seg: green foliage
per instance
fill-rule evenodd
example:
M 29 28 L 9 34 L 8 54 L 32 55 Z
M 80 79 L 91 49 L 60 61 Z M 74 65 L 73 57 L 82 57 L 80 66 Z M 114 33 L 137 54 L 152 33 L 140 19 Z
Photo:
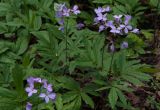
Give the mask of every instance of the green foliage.
M 155 73 L 159 72 L 159 69 L 154 69 L 147 65 L 142 64 L 140 60 L 136 60 L 143 54 L 146 54 L 146 49 L 151 41 L 153 40 L 153 29 L 147 28 L 141 30 L 140 34 L 129 33 L 128 35 L 120 36 L 111 35 L 107 32 L 101 33 L 97 32 L 97 28 L 93 23 L 95 15 L 93 12 L 96 7 L 103 5 L 109 5 L 112 10 L 108 15 L 110 16 L 122 14 L 132 15 L 133 19 L 130 23 L 134 26 L 140 26 L 145 20 L 144 15 L 148 10 L 150 8 L 159 11 L 158 0 L 151 0 L 146 4 L 144 6 L 140 0 L 86 0 L 82 1 L 74 0 L 69 2 L 68 0 L 0 0 L 0 110 L 24 110 L 27 102 L 33 103 L 33 110 L 68 110 L 99 109 L 99 110 L 106 109 L 114 109 L 112 110 L 121 109 L 132 110 L 136 109 L 127 95 L 127 94 L 136 92 L 135 87 L 144 88 L 152 78 L 152 77 L 146 73 Z M 56 100 L 52 101 L 55 103 L 46 103 L 35 96 L 31 97 L 28 97 L 25 91 L 26 85 L 26 79 L 31 76 L 45 78 L 53 85 L 54 91 L 56 94 Z M 58 30 L 58 18 L 55 18 L 56 13 L 53 6 L 58 2 L 61 3 L 65 2 L 68 6 L 72 7 L 73 3 L 79 5 L 81 10 L 81 14 L 77 16 L 72 16 L 64 19 L 65 24 L 64 25 L 65 29 L 64 32 Z M 156 107 L 154 108 L 159 109 L 159 103 L 155 100 L 155 97 L 149 97 L 148 103 Z M 123 41 L 127 41 L 130 46 L 126 49 L 121 49 L 119 44 Z M 115 52 L 110 52 L 109 47 L 112 40 L 114 41 L 116 48 Z M 84 29 L 77 29 L 76 24 L 82 21 L 85 23 Z

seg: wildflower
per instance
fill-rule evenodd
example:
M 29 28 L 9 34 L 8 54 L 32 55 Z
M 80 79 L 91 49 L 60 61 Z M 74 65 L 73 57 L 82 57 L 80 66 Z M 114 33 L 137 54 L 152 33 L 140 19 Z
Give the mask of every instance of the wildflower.
M 70 9 L 65 6 L 65 4 L 57 4 L 55 3 L 54 9 L 55 7 L 56 15 L 55 15 L 57 19 L 58 17 L 58 22 L 60 26 L 58 30 L 60 30 L 64 32 L 64 19 L 65 17 L 69 17 L 71 14 L 75 14 L 76 15 L 80 13 L 80 10 L 78 10 L 78 6 L 77 5 L 73 6 L 73 9 Z
M 116 28 L 115 26 L 112 26 L 110 32 L 114 34 L 120 34 L 121 32 L 120 33 L 120 28 Z
M 44 84 L 44 88 L 49 92 L 52 92 L 53 88 L 52 90 L 52 85 L 50 84 L 46 84 L 48 83 Z
M 82 23 L 78 23 L 76 27 L 78 28 L 76 29 L 82 29 L 85 25 Z
M 114 27 L 113 22 L 114 21 L 108 21 L 106 24 L 106 26 L 111 28 Z
M 119 23 L 121 21 L 122 15 L 116 15 L 112 16 L 114 17 L 116 22 Z
M 57 11 L 55 16 L 58 18 L 62 18 L 63 16 L 63 12 L 61 11 Z
M 129 15 L 125 15 L 125 19 L 124 24 L 127 25 L 128 25 L 128 24 L 132 17 Z
M 98 17 L 94 18 L 94 22 L 96 23 L 93 24 L 97 24 L 101 22 L 96 18 Z
M 104 25 L 100 25 L 99 28 L 99 32 L 103 31 L 105 28 L 105 26 Z
M 102 21 L 106 21 L 107 20 L 106 15 L 108 14 L 104 14 L 104 15 L 101 13 L 97 14 L 97 17 L 98 15 L 97 20 Z
M 29 97 L 30 97 L 34 94 L 38 92 L 36 91 L 38 90 L 34 89 L 33 85 L 32 87 L 28 87 L 26 88 L 26 92 L 27 92 Z
M 132 26 L 128 25 L 120 25 L 120 27 L 122 30 L 123 28 L 126 35 L 131 29 L 132 31 Z
M 63 16 L 68 17 L 70 16 L 70 12 L 71 10 L 66 7 L 64 7 L 62 11 L 63 11 Z
M 52 101 L 53 100 L 56 98 L 56 94 L 55 93 L 51 93 L 47 92 L 48 93 L 41 93 L 39 96 L 39 97 L 44 99 L 47 104 L 51 98 Z
M 42 82 L 41 78 L 34 78 L 33 80 L 38 83 L 41 83 Z
M 64 19 L 62 19 L 57 22 L 61 25 L 64 25 Z
M 28 103 L 27 101 L 26 110 L 31 110 L 32 109 L 32 105 L 29 101 Z
M 110 12 L 110 10 L 111 10 L 109 6 L 108 6 L 102 10 L 106 11 L 104 12 Z
M 55 11 L 60 11 L 58 12 L 62 11 L 65 6 L 65 3 L 61 4 L 59 4 L 55 3 L 54 6 Z
M 76 5 L 75 5 L 72 10 L 72 11 L 75 15 L 80 14 L 80 10 L 78 10 L 78 6 Z
M 139 29 L 136 28 L 131 31 L 131 32 L 137 34 L 139 33 Z
M 27 84 L 28 83 L 30 87 L 34 87 L 34 78 L 33 77 L 29 77 L 27 80 Z
M 110 47 L 111 52 L 114 52 L 115 51 L 115 47 L 113 43 L 112 43 Z
M 128 42 L 126 42 L 124 41 L 121 45 L 122 50 L 123 49 L 128 48 Z
M 57 29 L 59 30 L 63 32 L 64 32 L 64 26 L 61 26 Z
M 99 7 L 93 11 L 97 12 L 96 13 L 96 14 L 100 14 L 105 11 L 103 9 L 102 7 Z

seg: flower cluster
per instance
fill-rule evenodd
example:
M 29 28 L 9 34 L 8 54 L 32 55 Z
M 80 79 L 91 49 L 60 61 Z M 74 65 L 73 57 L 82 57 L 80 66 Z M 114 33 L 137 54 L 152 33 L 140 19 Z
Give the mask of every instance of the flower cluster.
M 42 90 L 44 90 L 44 92 L 40 93 L 39 96 L 40 98 L 44 99 L 47 104 L 49 101 L 50 100 L 55 100 L 56 96 L 57 95 L 53 92 L 52 85 L 53 84 L 48 84 L 46 79 L 37 78 L 33 77 L 30 77 L 27 79 L 28 87 L 26 87 L 26 92 L 28 93 L 28 97 L 30 97 L 34 94 L 38 93 L 38 89 L 35 88 L 35 84 L 40 84 Z M 31 110 L 32 106 L 32 104 L 28 102 L 26 106 L 26 110 Z
M 99 26 L 99 32 L 103 31 L 109 28 L 111 33 L 120 35 L 124 35 L 129 33 L 130 32 L 135 33 L 139 33 L 139 29 L 135 28 L 132 27 L 129 23 L 132 17 L 129 15 L 114 15 L 113 18 L 115 20 L 110 20 L 107 18 L 108 12 L 112 11 L 111 10 L 109 6 L 107 7 L 99 7 L 96 9 L 95 10 L 96 15 L 97 15 L 94 20 L 95 24 L 98 24 Z
M 139 29 L 135 28 L 133 28 L 130 24 L 130 20 L 133 18 L 129 15 L 115 15 L 113 16 L 113 20 L 110 20 L 108 16 L 108 14 L 111 10 L 112 9 L 108 6 L 106 7 L 98 7 L 98 8 L 94 10 L 96 14 L 96 16 L 94 20 L 94 24 L 99 25 L 99 32 L 106 30 L 109 30 L 109 32 L 115 35 L 125 35 L 129 33 L 129 32 L 136 33 L 136 34 L 139 33 Z M 121 49 L 129 48 L 128 47 L 128 42 L 124 41 L 121 45 Z M 115 50 L 114 42 L 112 40 L 111 43 L 110 48 L 111 52 L 114 52 Z
M 67 8 L 65 4 L 56 4 L 55 8 L 56 14 L 56 18 L 59 18 L 59 22 L 58 20 L 59 26 L 60 24 L 59 30 L 64 31 L 64 19 L 65 17 L 69 17 L 71 14 L 75 14 L 76 15 L 80 14 L 80 10 L 79 10 L 77 5 L 74 5 L 72 9 Z

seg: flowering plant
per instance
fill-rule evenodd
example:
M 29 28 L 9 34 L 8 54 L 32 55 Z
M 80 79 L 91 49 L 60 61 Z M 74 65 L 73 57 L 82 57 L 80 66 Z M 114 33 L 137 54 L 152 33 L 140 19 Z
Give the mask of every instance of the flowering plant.
M 1 0 L 0 3 L 0 83 L 0 110 L 109 110 L 119 110 L 123 109 L 128 110 L 143 109 L 141 110 L 148 109 L 159 110 L 160 106 L 158 102 L 160 101 L 159 94 L 159 83 L 156 76 L 159 69 L 153 68 L 156 61 L 152 62 L 155 58 L 153 60 L 152 56 L 156 56 L 153 51 L 156 46 L 159 47 L 158 26 L 159 21 L 158 19 L 160 3 L 156 0 L 71 0 Z M 150 75 L 150 73 L 156 72 L 156 75 Z M 149 61 L 145 60 L 149 57 Z M 153 64 L 151 66 L 147 64 Z
M 52 85 L 47 83 L 47 80 L 39 78 L 29 77 L 27 80 L 29 87 L 26 87 L 26 92 L 28 93 L 28 97 L 30 97 L 34 94 L 37 94 L 38 92 L 37 88 L 36 90 L 35 88 L 35 84 L 38 83 L 43 85 L 39 85 L 43 87 L 40 87 L 40 92 L 39 97 L 45 100 L 46 104 L 47 103 L 51 100 L 54 101 L 56 97 L 56 94 L 53 92 Z M 32 105 L 29 101 L 28 103 L 27 101 L 26 110 L 31 110 Z

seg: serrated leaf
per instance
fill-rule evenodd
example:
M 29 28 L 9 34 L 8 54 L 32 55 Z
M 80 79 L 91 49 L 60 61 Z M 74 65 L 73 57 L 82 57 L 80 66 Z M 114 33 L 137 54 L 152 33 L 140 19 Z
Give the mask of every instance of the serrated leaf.
M 143 83 L 139 80 L 138 79 L 133 77 L 133 76 L 124 75 L 123 77 L 122 75 L 122 78 L 131 83 L 135 85 L 143 85 Z
M 16 43 L 16 45 L 17 55 L 21 55 L 22 54 L 27 50 L 29 42 L 29 40 L 26 36 L 22 36 L 20 37 L 19 37 Z
M 16 65 L 12 70 L 12 75 L 15 86 L 16 89 L 20 96 L 22 96 L 24 92 L 24 88 L 23 83 L 24 73 L 22 69 L 19 65 Z
M 74 100 L 79 94 L 75 91 L 71 91 L 66 93 L 62 96 L 63 100 L 63 103 L 68 103 Z
M 90 105 L 90 106 L 93 110 L 94 106 L 94 103 L 92 99 L 85 93 L 84 94 L 82 91 L 81 96 L 83 100 L 86 104 Z
M 116 88 L 112 87 L 110 90 L 108 97 L 109 101 L 110 104 L 112 109 L 114 109 L 116 105 L 118 98 L 117 91 L 116 93 Z
M 57 94 L 56 99 L 55 106 L 56 104 L 56 109 L 58 110 L 62 110 L 63 106 L 62 96 L 59 94 Z
M 125 105 L 127 105 L 126 97 L 125 96 L 121 90 L 117 89 L 116 89 L 118 96 L 121 102 Z
M 0 87 L 0 97 L 8 98 L 11 99 L 15 99 L 17 95 L 15 91 L 12 90 L 12 91 L 5 88 Z

